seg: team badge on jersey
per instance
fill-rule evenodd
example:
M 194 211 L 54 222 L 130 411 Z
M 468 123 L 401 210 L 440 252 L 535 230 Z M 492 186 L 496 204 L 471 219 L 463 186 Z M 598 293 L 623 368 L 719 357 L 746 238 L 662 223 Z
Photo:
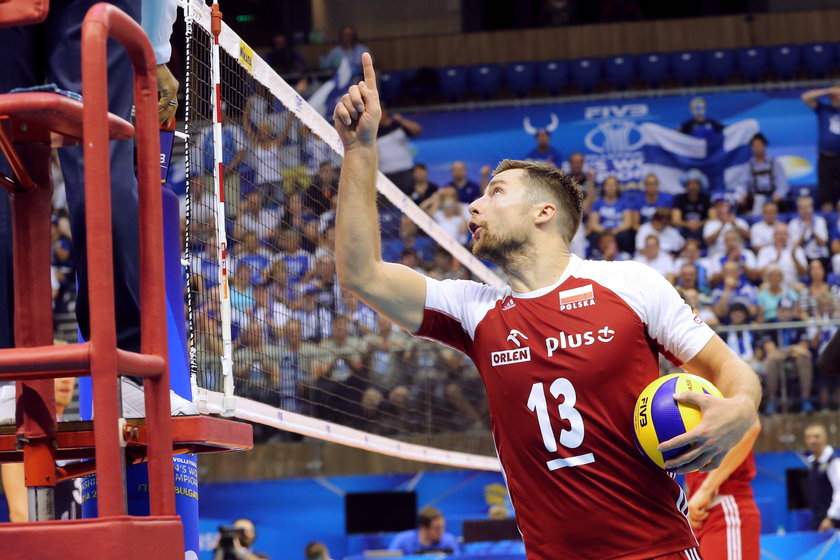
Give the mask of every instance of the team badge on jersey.
M 591 306 L 595 305 L 593 286 L 591 284 L 584 286 L 562 291 L 558 293 L 559 298 L 560 310 L 562 311 Z
M 506 340 L 513 343 L 517 348 L 515 349 L 492 352 L 490 356 L 492 365 L 497 366 L 517 363 L 526 362 L 531 360 L 530 351 L 530 347 L 521 347 L 524 342 L 519 340 L 521 338 L 528 341 L 528 337 L 523 333 L 513 328 L 509 334 Z

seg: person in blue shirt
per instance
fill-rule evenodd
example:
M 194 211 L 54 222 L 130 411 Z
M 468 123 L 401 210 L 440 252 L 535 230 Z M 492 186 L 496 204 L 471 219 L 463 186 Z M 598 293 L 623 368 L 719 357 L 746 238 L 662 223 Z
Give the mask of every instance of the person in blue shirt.
M 644 179 L 644 195 L 637 200 L 634 208 L 638 215 L 638 219 L 636 223 L 636 227 L 649 222 L 658 208 L 673 208 L 673 198 L 670 194 L 659 191 L 659 179 L 654 173 L 648 173 Z
M 438 508 L 427 506 L 418 511 L 418 529 L 401 532 L 395 536 L 389 547 L 390 550 L 399 550 L 406 554 L 412 554 L 431 551 L 443 551 L 459 553 L 460 549 L 457 540 L 451 533 L 445 532 L 445 518 Z
M 635 231 L 633 227 L 633 215 L 632 211 L 621 197 L 619 182 L 615 176 L 609 176 L 604 181 L 601 188 L 601 195 L 595 202 L 589 215 L 587 225 L 587 234 L 589 238 L 591 247 L 597 246 L 598 236 L 605 231 L 609 231 L 615 235 L 621 251 L 632 254 L 635 249 Z
M 536 147 L 527 153 L 524 160 L 537 161 L 547 163 L 559 168 L 563 161 L 561 152 L 550 145 L 550 140 L 551 136 L 549 131 L 545 128 L 539 128 L 534 135 L 537 143 Z
M 818 122 L 818 183 L 817 198 L 818 208 L 830 212 L 840 199 L 840 85 L 828 88 L 813 89 L 803 93 L 801 97 L 802 101 L 815 112 Z M 828 102 L 820 98 L 828 95 Z

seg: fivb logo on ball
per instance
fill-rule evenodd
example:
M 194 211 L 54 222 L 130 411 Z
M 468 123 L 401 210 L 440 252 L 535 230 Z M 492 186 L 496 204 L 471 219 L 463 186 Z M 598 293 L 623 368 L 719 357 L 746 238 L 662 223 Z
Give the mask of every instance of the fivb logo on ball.
M 584 307 L 595 306 L 595 301 L 593 287 L 592 284 L 559 292 L 559 297 L 560 311 L 570 310 Z

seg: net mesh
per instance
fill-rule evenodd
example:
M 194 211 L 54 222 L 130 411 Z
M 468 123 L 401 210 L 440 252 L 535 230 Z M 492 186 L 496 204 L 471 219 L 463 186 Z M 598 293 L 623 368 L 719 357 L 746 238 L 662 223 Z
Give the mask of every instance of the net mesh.
M 188 209 L 187 233 L 193 374 L 199 388 L 220 392 L 224 389 L 222 304 L 224 283 L 220 284 L 220 238 L 224 238 L 230 290 L 232 371 L 236 395 L 288 412 L 373 434 L 438 445 L 465 452 L 488 450 L 486 399 L 478 372 L 464 355 L 427 340 L 411 337 L 337 285 L 334 261 L 334 218 L 341 154 L 298 116 L 307 114 L 304 100 L 272 86 L 280 78 L 260 79 L 226 47 L 220 53 L 224 211 L 220 214 L 214 182 L 212 37 L 203 25 L 188 20 L 187 130 L 188 134 Z M 413 206 L 395 195 L 379 198 L 383 259 L 404 264 L 437 278 L 470 278 L 474 274 L 450 251 L 459 244 L 447 239 L 448 249 L 417 226 L 433 228 L 430 218 L 414 206 L 415 219 L 401 209 Z M 478 274 L 488 274 L 476 261 L 470 265 Z

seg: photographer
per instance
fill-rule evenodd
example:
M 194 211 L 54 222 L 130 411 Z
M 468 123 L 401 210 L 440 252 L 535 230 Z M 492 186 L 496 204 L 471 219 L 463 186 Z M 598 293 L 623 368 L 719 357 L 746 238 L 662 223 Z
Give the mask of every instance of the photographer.
M 224 526 L 219 528 L 219 536 L 217 545 L 214 551 L 213 560 L 258 560 L 262 557 L 253 552 L 253 546 L 256 536 L 255 526 L 251 520 L 244 518 L 240 518 L 235 520 L 232 526 Z

